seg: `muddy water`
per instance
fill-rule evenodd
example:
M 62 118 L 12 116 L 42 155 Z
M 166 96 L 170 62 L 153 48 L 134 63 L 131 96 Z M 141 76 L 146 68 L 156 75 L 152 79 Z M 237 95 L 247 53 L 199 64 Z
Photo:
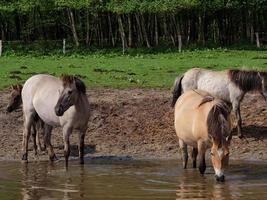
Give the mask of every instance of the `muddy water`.
M 240 199 L 244 200 L 249 199 L 267 199 L 267 164 L 237 163 L 239 162 L 232 163 L 230 168 L 227 174 L 225 183 L 216 183 L 211 167 L 208 167 L 205 176 L 200 176 L 197 170 L 191 169 L 183 170 L 178 161 L 121 161 L 98 160 L 94 161 L 87 161 L 85 165 L 81 166 L 74 161 L 71 162 L 68 171 L 66 171 L 62 162 L 56 163 L 52 165 L 46 162 L 32 163 L 26 165 L 16 162 L 0 162 L 0 200 L 15 199 L 22 199 L 27 200 L 34 199 L 62 199 L 66 200 L 71 199 L 90 199 L 94 200 L 101 199 L 165 199 Z

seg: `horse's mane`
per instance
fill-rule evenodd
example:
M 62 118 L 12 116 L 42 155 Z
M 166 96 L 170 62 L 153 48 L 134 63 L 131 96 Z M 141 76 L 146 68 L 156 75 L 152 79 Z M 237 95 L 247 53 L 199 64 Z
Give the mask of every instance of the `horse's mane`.
M 82 80 L 81 81 L 78 77 L 70 75 L 63 75 L 62 74 L 61 79 L 63 83 L 64 88 L 65 87 L 74 83 L 75 83 L 77 90 L 83 94 L 86 94 L 86 87 Z
M 17 85 L 12 85 L 12 89 L 17 91 L 21 93 L 23 86 L 20 84 L 15 84 Z
M 246 92 L 249 91 L 262 88 L 261 87 L 261 79 L 260 74 L 264 73 L 265 72 L 261 72 L 252 70 L 242 70 L 232 69 L 228 71 L 228 75 L 231 81 L 232 82 L 242 90 Z
M 229 127 L 228 128 L 227 118 L 231 111 L 231 105 L 228 103 L 224 101 L 220 100 L 215 100 L 216 102 L 213 106 L 208 115 L 207 122 L 208 129 L 208 133 L 213 139 L 216 144 L 218 144 L 219 148 L 222 144 L 222 139 L 228 135 Z

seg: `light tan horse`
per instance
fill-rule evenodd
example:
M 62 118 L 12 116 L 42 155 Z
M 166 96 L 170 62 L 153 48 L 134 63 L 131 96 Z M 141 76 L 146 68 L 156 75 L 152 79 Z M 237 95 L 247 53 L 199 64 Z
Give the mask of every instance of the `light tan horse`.
M 68 159 L 70 152 L 70 146 L 69 137 L 74 128 L 79 131 L 79 151 L 80 163 L 84 164 L 84 139 L 89 118 L 89 103 L 86 94 L 86 88 L 83 82 L 75 76 L 64 76 L 60 79 L 53 76 L 40 74 L 41 75 L 36 75 L 28 79 L 25 83 L 22 90 L 22 96 L 24 119 L 24 124 L 23 145 L 22 152 L 23 150 L 22 160 L 27 161 L 28 159 L 28 141 L 30 134 L 32 125 L 36 114 L 44 121 L 45 125 L 46 145 L 48 149 L 50 160 L 54 160 L 56 157 L 50 142 L 51 132 L 54 127 L 61 126 L 63 129 L 64 151 L 66 166 L 68 166 Z
M 197 159 L 199 163 L 199 170 L 201 174 L 204 174 L 206 168 L 205 159 L 205 153 L 207 149 L 211 147 L 211 158 L 213 166 L 215 172 L 216 180 L 220 181 L 224 181 L 224 169 L 228 166 L 229 154 L 229 147 L 231 139 L 231 127 L 230 118 L 231 106 L 222 100 L 216 99 L 206 92 L 198 90 L 192 90 L 185 93 L 179 97 L 175 105 L 175 127 L 176 133 L 179 139 L 179 145 L 183 156 L 183 167 L 186 168 L 188 159 L 187 145 L 193 146 L 192 156 L 194 169 L 196 166 Z

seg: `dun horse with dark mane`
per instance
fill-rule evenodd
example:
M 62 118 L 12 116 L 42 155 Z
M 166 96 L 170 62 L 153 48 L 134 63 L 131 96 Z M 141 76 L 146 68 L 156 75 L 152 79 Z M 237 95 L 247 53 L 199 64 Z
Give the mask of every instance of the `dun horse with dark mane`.
M 220 99 L 222 99 L 232 104 L 232 107 L 237 119 L 237 129 L 239 137 L 243 137 L 241 129 L 242 125 L 242 120 L 240 112 L 240 104 L 243 99 L 244 95 L 248 92 L 253 91 L 258 91 L 267 101 L 267 72 L 252 71 L 240 70 L 230 70 L 218 72 L 213 71 L 205 69 L 194 68 L 189 70 L 184 74 L 176 78 L 173 98 L 172 105 L 174 105 L 178 97 L 184 92 L 194 89 L 198 89 L 202 90 L 207 91 L 212 95 Z
M 228 166 L 229 154 L 229 147 L 231 139 L 231 125 L 230 118 L 231 106 L 226 102 L 215 98 L 206 92 L 198 90 L 192 90 L 184 93 L 175 103 L 175 127 L 176 133 L 179 139 L 179 146 L 182 151 L 183 163 L 183 167 L 186 168 L 188 159 L 187 145 L 193 146 L 192 156 L 193 162 L 193 166 L 195 169 L 198 159 L 199 165 L 199 170 L 202 175 L 205 171 L 206 167 L 205 158 L 205 153 L 207 148 L 211 147 L 211 158 L 213 166 L 215 172 L 216 180 L 220 181 L 224 181 L 224 169 Z M 178 95 L 175 92 L 174 95 Z

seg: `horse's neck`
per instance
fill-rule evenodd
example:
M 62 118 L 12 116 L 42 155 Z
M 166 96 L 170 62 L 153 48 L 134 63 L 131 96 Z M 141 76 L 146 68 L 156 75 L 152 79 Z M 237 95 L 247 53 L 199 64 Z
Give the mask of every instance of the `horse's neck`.
M 79 112 L 83 112 L 86 110 L 84 109 L 89 109 L 88 105 L 89 106 L 88 100 L 86 96 L 86 95 L 81 94 L 77 100 L 77 101 L 74 106 L 75 106 L 76 110 Z

